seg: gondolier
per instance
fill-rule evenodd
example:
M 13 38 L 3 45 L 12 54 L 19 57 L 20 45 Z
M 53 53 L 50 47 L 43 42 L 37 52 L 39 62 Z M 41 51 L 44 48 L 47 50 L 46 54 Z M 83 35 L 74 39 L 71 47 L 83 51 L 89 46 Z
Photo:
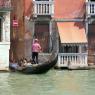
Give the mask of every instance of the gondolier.
M 34 41 L 32 45 L 32 59 L 33 63 L 38 64 L 38 54 L 42 49 L 40 43 L 39 45 L 39 40 L 38 39 L 34 39 Z

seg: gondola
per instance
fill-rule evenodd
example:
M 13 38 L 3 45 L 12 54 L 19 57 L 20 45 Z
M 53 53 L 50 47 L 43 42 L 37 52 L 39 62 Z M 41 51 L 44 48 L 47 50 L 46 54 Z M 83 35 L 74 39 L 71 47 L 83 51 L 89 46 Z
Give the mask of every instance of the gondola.
M 48 61 L 42 63 L 36 64 L 38 65 L 33 65 L 27 66 L 21 70 L 17 70 L 20 72 L 26 74 L 42 74 L 47 72 L 56 64 L 58 56 L 56 56 L 58 55 L 54 53 L 50 56 L 48 57 L 50 57 Z
M 49 57 L 47 58 L 48 60 L 43 62 L 42 60 L 42 62 L 38 64 L 33 66 L 34 65 L 28 66 L 27 66 L 23 69 L 18 72 L 20 72 L 26 74 L 42 74 L 47 72 L 53 67 L 54 67 L 57 62 L 58 56 L 58 50 L 59 46 L 58 48 L 59 44 L 59 36 L 58 32 L 52 32 L 51 38 L 52 44 L 52 52 L 51 52 Z
M 58 55 L 58 46 L 59 42 L 58 37 L 59 37 L 57 33 L 56 35 L 55 31 L 52 35 L 51 39 L 52 41 L 52 51 L 48 57 L 45 58 L 48 60 L 42 60 L 39 64 L 35 65 L 33 65 L 27 66 L 20 70 L 17 69 L 18 72 L 26 74 L 42 74 L 47 72 L 57 63 Z

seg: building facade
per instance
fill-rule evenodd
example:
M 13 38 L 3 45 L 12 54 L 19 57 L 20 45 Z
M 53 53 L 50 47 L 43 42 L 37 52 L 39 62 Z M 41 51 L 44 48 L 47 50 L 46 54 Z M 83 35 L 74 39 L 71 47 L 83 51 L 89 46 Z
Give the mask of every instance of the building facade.
M 95 52 L 94 45 L 94 12 L 95 14 L 94 9 L 95 9 L 94 5 L 95 5 L 93 0 L 87 1 L 89 0 L 77 0 L 79 1 L 73 0 L 19 0 L 19 2 L 18 2 L 15 0 L 11 0 L 12 8 L 13 8 L 11 14 L 11 33 L 10 38 L 11 42 L 10 53 L 10 60 L 17 60 L 23 57 L 25 57 L 29 59 L 31 58 L 31 45 L 33 41 L 33 38 L 38 38 L 40 42 L 43 49 L 43 53 L 49 53 L 51 52 L 52 44 L 52 34 L 57 32 L 59 35 L 59 51 L 57 67 L 64 67 L 69 65 L 71 68 L 74 67 L 83 67 L 88 66 L 89 63 L 94 63 L 94 57 L 90 55 L 94 55 L 94 50 Z M 16 25 L 13 25 L 13 21 L 16 21 Z M 8 1 L 10 0 L 6 0 Z
M 10 17 L 11 5 L 11 1 L 9 0 L 0 0 L 0 70 L 8 70 L 9 64 L 9 57 L 10 43 Z
M 87 59 L 87 53 L 88 55 L 87 49 L 88 45 L 87 34 L 87 24 L 85 16 L 86 14 L 86 1 L 84 0 L 77 0 L 79 1 L 73 0 L 74 1 L 70 0 L 34 0 L 32 1 L 30 0 L 31 4 L 30 2 L 32 11 L 30 14 L 26 15 L 26 20 L 30 21 L 27 23 L 31 23 L 32 29 L 31 27 L 32 37 L 36 37 L 39 39 L 42 46 L 43 50 L 44 53 L 48 53 L 51 52 L 52 43 L 51 39 L 53 31 L 54 32 L 58 32 L 59 34 L 59 48 L 58 62 L 57 66 L 60 67 L 68 66 L 69 63 L 70 67 L 82 66 L 88 66 Z M 31 48 L 31 43 L 30 46 Z M 72 6 L 71 4 L 72 2 Z M 74 6 L 75 5 L 77 6 Z

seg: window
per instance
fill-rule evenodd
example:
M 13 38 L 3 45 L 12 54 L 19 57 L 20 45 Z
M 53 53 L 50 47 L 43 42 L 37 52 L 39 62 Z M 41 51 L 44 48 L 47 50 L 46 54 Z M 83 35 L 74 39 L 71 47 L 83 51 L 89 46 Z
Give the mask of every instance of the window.
M 0 43 L 1 41 L 1 31 L 2 33 L 1 29 L 2 31 L 1 27 L 1 23 L 2 19 L 0 17 Z
M 78 53 L 78 48 L 80 47 L 76 46 L 71 46 L 73 45 L 69 46 L 67 45 L 65 46 L 63 45 L 62 47 L 61 45 L 60 52 L 65 53 Z
M 67 53 L 78 53 L 78 46 L 65 46 L 64 48 L 64 52 Z

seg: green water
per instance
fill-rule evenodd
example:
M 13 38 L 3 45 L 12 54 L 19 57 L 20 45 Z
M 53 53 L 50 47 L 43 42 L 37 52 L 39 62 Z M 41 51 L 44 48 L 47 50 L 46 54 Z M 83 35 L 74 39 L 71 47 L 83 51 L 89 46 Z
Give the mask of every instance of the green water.
M 0 95 L 95 95 L 95 71 L 93 70 L 90 71 L 86 70 L 78 70 L 72 71 L 64 70 L 66 71 L 62 70 L 61 71 L 59 70 L 50 70 L 48 73 L 40 75 L 25 75 L 17 73 L 0 73 Z

